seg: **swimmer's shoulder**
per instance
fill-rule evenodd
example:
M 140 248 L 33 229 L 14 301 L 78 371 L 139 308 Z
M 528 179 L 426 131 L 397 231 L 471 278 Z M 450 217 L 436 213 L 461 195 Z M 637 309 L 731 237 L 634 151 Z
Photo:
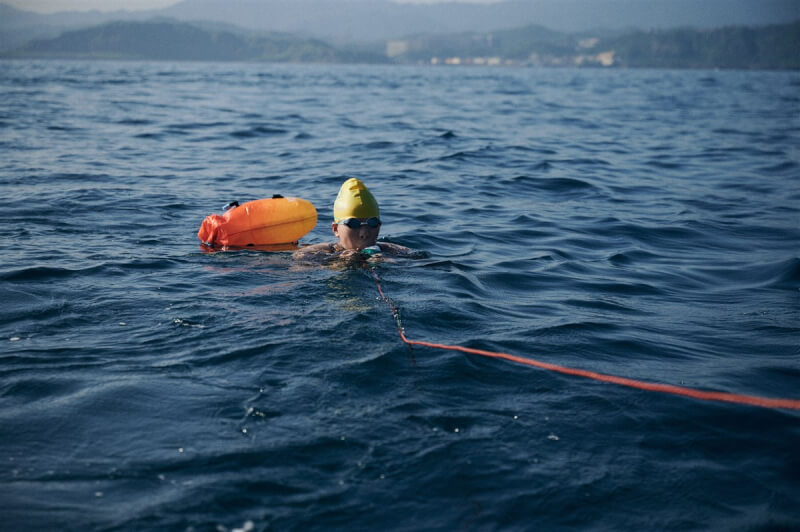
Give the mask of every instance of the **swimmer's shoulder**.
M 326 257 L 336 254 L 343 255 L 351 255 L 359 253 L 351 250 L 345 250 L 335 243 L 319 243 L 305 246 L 295 251 L 292 256 L 296 259 L 312 259 Z M 388 242 L 378 242 L 376 244 L 382 255 L 388 256 L 412 258 L 423 258 L 427 256 L 427 253 L 412 249 L 401 245 Z

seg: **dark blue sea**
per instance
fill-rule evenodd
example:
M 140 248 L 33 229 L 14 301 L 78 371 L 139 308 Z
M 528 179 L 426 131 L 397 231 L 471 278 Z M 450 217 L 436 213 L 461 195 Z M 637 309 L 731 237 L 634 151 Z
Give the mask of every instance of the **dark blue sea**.
M 5 229 L 0 248 L 0 527 L 4 530 L 303 531 L 307 530 L 488 531 L 573 530 L 797 530 L 800 526 L 800 411 L 706 401 L 633 389 L 489 358 L 401 343 L 398 324 L 410 339 L 496 351 L 605 374 L 721 392 L 800 400 L 800 72 L 406 67 L 132 62 L 0 61 L 0 203 Z M 370 266 L 299 263 L 289 250 L 203 251 L 196 234 L 203 218 L 230 202 L 282 195 L 308 198 L 319 211 L 319 224 L 299 245 L 331 241 L 332 202 L 346 177 L 362 178 L 381 203 L 382 239 L 419 250 L 421 258 L 376 262 Z M 373 271 L 398 315 L 380 298 Z

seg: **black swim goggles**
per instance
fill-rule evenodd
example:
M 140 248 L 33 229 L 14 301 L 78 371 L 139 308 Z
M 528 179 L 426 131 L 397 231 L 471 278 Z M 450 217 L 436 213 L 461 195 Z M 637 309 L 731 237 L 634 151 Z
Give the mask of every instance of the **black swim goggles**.
M 356 218 L 352 218 L 344 219 L 338 222 L 338 224 L 342 224 L 352 229 L 359 229 L 362 225 L 366 225 L 371 228 L 375 228 L 381 225 L 381 220 L 376 217 L 371 217 L 362 222 Z

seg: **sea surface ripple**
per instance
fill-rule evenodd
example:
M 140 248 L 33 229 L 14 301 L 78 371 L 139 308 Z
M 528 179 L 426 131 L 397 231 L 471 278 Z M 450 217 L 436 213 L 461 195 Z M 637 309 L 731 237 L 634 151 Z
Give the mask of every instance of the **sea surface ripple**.
M 304 197 L 316 205 L 321 219 L 300 245 L 329 241 L 332 200 L 345 177 L 363 178 L 381 203 L 382 238 L 426 252 L 426 257 L 373 266 L 410 339 L 507 352 L 556 364 L 643 380 L 766 397 L 800 397 L 800 74 L 775 72 L 413 67 L 54 61 L 2 61 L 0 65 L 0 203 L 8 232 L 0 243 L 0 514 L 8 530 L 782 530 L 800 528 L 800 413 L 700 401 L 630 389 L 469 355 L 401 344 L 396 322 L 368 270 L 297 263 L 287 251 L 203 252 L 195 235 L 202 219 L 227 203 L 279 195 Z

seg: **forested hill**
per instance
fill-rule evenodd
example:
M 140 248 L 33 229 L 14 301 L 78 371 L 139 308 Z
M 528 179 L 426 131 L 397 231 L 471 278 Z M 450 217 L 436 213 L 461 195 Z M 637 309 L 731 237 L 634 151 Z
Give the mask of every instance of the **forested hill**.
M 274 32 L 264 33 L 247 32 L 237 29 L 214 29 L 198 25 L 166 20 L 152 20 L 143 22 L 127 21 L 117 21 L 85 29 L 68 31 L 55 38 L 34 41 L 23 47 L 5 54 L 8 57 L 114 59 L 232 61 L 341 62 L 372 61 L 382 60 L 381 56 L 339 50 L 321 40 L 304 38 L 288 34 Z
M 613 38 L 600 40 L 596 46 L 608 50 L 614 50 L 617 65 L 631 67 L 708 68 L 733 69 L 800 69 L 800 20 L 791 24 L 756 27 L 732 27 L 710 30 L 679 29 L 666 31 L 637 32 Z

